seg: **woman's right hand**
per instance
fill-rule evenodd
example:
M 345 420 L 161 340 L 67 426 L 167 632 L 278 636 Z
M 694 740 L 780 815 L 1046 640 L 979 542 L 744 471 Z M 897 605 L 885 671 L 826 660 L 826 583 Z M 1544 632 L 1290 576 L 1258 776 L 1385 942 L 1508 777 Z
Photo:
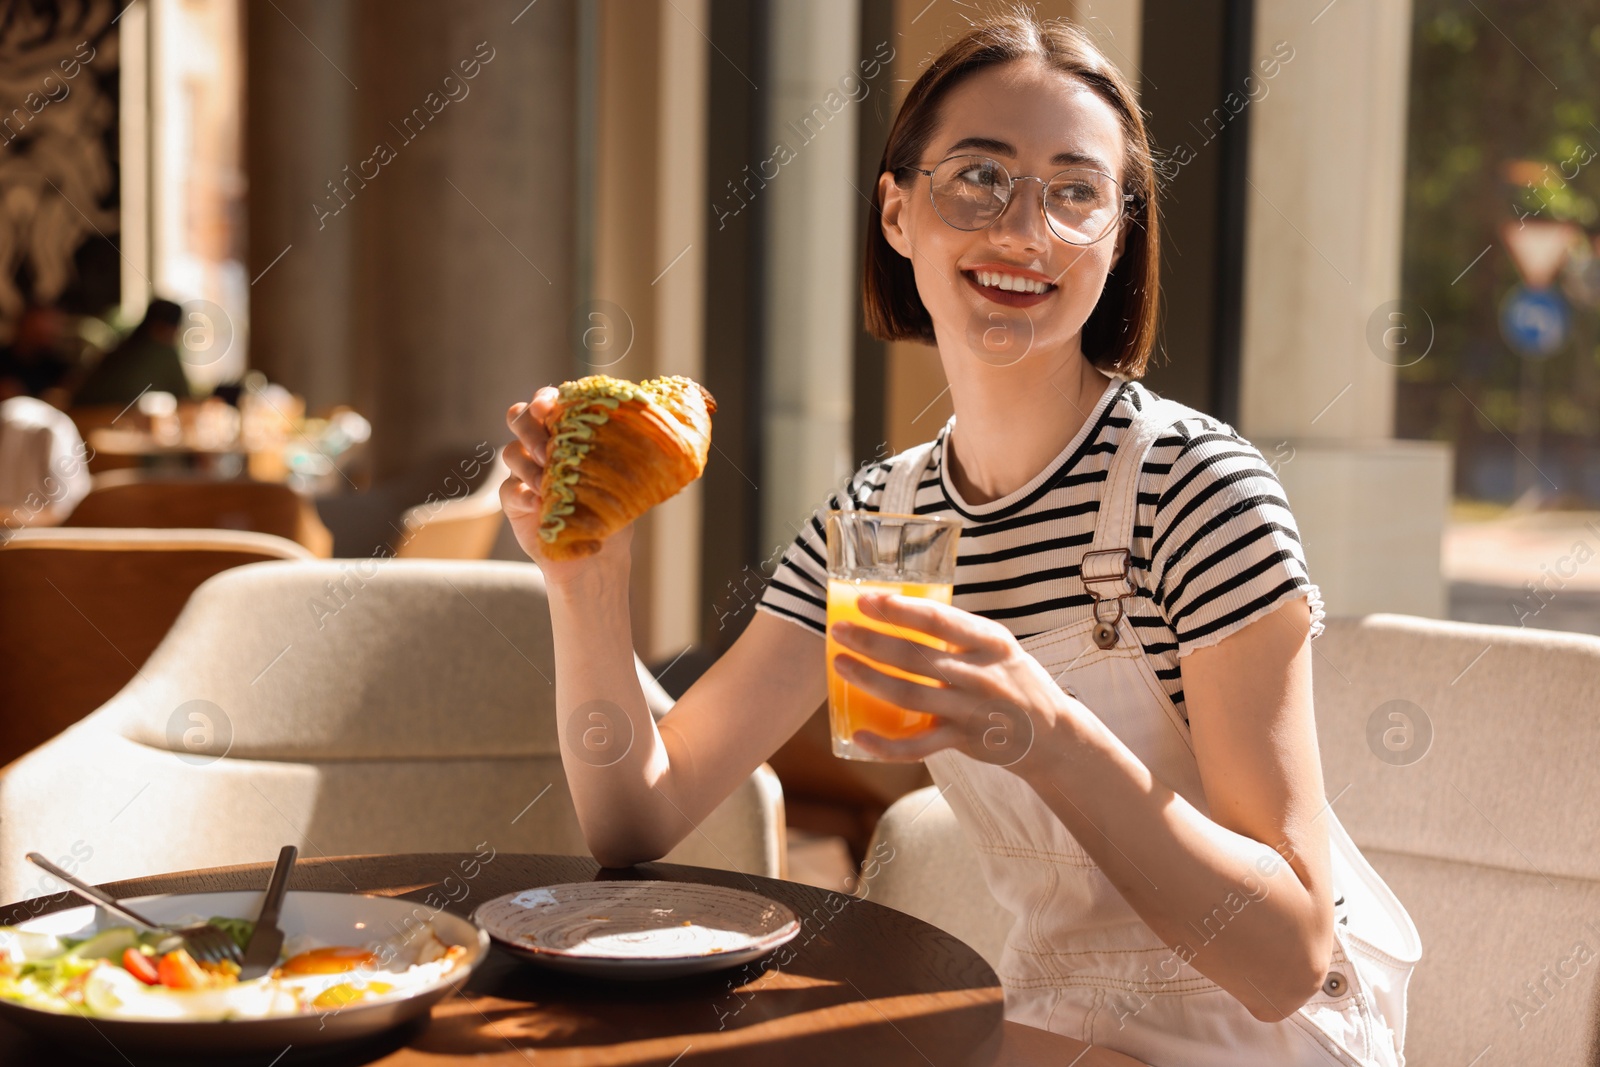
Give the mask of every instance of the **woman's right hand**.
M 605 539 L 599 553 L 576 560 L 552 561 L 544 553 L 545 544 L 539 536 L 542 508 L 540 489 L 547 460 L 547 449 L 550 438 L 547 422 L 555 407 L 560 392 L 553 386 L 545 386 L 535 392 L 530 403 L 516 403 L 508 409 L 507 424 L 516 437 L 502 449 L 502 455 L 512 474 L 499 487 L 502 506 L 519 544 L 527 555 L 544 570 L 547 581 L 559 582 L 610 564 L 628 564 L 632 529 L 631 523 Z

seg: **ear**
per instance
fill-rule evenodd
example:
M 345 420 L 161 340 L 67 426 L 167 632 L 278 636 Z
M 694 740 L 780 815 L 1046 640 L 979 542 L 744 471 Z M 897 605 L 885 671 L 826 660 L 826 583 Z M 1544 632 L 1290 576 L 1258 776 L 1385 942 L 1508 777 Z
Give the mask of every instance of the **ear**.
M 902 213 L 906 203 L 906 191 L 897 184 L 892 172 L 884 171 L 878 179 L 879 198 L 882 205 L 881 226 L 885 237 L 890 246 L 907 259 L 911 258 L 911 243 L 902 226 Z
M 1116 240 L 1112 258 L 1108 269 L 1108 273 L 1116 268 L 1125 251 L 1126 237 L 1128 230 L 1128 220 L 1126 216 L 1118 220 Z

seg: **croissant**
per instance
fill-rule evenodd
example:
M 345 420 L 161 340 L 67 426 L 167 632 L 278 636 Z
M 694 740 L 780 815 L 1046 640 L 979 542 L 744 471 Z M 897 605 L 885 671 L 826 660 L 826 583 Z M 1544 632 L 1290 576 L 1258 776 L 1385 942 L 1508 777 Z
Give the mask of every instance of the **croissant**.
M 684 376 L 668 376 L 636 383 L 598 374 L 561 384 L 556 405 L 546 423 L 551 434 L 541 486 L 542 506 L 539 535 L 551 560 L 571 560 L 598 552 L 602 540 L 656 505 L 668 499 L 701 475 L 707 462 L 715 400 L 701 385 Z

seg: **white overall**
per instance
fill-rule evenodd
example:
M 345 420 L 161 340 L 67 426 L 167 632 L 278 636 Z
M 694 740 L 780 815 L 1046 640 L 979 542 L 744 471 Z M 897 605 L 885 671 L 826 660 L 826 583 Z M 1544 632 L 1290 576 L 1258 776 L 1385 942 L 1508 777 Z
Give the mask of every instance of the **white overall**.
M 1406 910 L 1353 844 L 1330 805 L 1320 815 L 1329 832 L 1335 898 L 1343 899 L 1335 926 L 1336 941 L 1321 991 L 1282 1023 L 1255 1020 L 1238 1000 L 1188 965 L 1143 922 L 1032 787 L 1008 770 L 947 748 L 924 761 L 976 850 L 989 888 L 1014 919 L 997 971 L 1004 987 L 1006 1018 L 1115 1049 L 1157 1067 L 1402 1067 L 1407 982 L 1421 953 L 1420 938 Z M 1203 813 L 1209 812 L 1187 726 L 1155 674 L 1124 611 L 1153 613 L 1158 609 L 1136 592 L 1121 549 L 1131 549 L 1140 468 L 1151 444 L 1178 419 L 1198 413 L 1171 400 L 1158 399 L 1136 415 L 1110 465 L 1091 551 L 1085 562 L 1086 590 L 1096 597 L 1095 617 L 1024 639 L 1021 644 L 1069 692 L 1091 709 L 1159 779 Z M 932 441 L 894 457 L 881 510 L 909 515 L 933 446 Z M 1187 945 L 1196 950 L 1222 932 L 1228 919 L 1253 904 L 1243 891 L 1222 902 Z M 1258 898 L 1265 881 L 1258 877 L 1251 888 Z M 1110 624 L 1094 639 L 1097 618 Z

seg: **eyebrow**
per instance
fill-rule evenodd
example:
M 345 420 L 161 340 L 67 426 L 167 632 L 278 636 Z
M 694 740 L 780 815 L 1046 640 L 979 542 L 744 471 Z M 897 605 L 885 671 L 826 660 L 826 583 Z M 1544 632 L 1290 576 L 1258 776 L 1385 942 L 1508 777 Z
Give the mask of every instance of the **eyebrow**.
M 1016 150 L 1009 143 L 992 138 L 982 137 L 966 137 L 958 141 L 947 150 L 947 156 L 963 149 L 975 148 L 1016 159 Z M 1109 165 L 1095 155 L 1077 152 L 1061 152 L 1050 158 L 1050 163 L 1057 166 L 1088 165 L 1094 166 L 1109 174 Z

